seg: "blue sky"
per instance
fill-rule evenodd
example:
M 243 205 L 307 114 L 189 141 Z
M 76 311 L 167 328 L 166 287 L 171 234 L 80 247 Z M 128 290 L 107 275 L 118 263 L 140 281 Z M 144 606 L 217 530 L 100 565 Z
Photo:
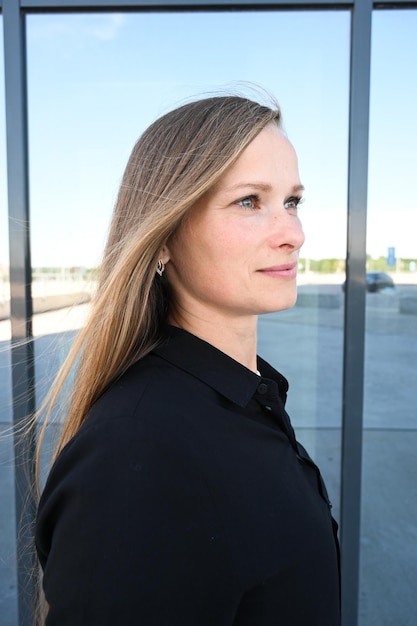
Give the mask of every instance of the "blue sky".
M 314 258 L 345 255 L 349 45 L 349 12 L 260 12 L 152 14 L 29 15 L 27 24 L 32 247 L 33 265 L 93 265 L 98 264 L 122 170 L 135 140 L 153 119 L 186 99 L 248 82 L 264 87 L 278 98 L 283 110 L 285 127 L 299 155 L 301 177 L 306 188 L 306 200 L 301 213 L 307 237 L 303 253 Z M 417 109 L 415 66 L 417 58 L 417 11 L 385 11 L 374 15 L 368 249 L 375 256 L 386 253 L 387 246 L 395 246 L 401 256 L 417 256 L 414 233 L 417 225 L 416 199 L 404 188 L 415 176 L 417 131 L 414 113 Z M 5 262 L 5 196 L 3 183 L 0 189 L 0 263 Z M 0 183 L 4 178 L 4 167 L 2 95 L 0 91 L 0 166 Z

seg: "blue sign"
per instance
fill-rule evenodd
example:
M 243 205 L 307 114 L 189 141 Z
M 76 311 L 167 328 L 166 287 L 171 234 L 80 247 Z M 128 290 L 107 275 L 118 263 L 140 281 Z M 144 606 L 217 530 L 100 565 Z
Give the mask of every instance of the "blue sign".
M 395 253 L 395 247 L 390 247 L 388 248 L 387 261 L 387 265 L 390 266 L 395 266 L 396 262 Z

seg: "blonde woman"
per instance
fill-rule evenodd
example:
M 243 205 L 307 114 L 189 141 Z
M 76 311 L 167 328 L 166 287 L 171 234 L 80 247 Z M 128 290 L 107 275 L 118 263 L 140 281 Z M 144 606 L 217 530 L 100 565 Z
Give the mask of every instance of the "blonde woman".
M 218 96 L 187 104 L 158 119 L 135 144 L 123 178 L 104 255 L 97 294 L 88 323 L 80 334 L 50 400 L 52 407 L 69 372 L 77 370 L 69 409 L 53 466 L 40 501 L 36 537 L 48 610 L 47 626 L 336 626 L 340 623 L 337 534 L 325 488 L 317 467 L 297 441 L 284 408 L 288 386 L 286 379 L 257 355 L 257 315 L 289 308 L 295 303 L 298 254 L 304 238 L 297 210 L 303 195 L 295 151 L 283 132 L 278 105 L 268 107 L 240 96 Z

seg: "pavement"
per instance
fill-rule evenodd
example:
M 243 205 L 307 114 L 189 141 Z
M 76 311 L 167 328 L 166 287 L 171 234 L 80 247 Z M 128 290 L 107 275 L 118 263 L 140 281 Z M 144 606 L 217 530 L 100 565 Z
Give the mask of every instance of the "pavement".
M 400 301 L 403 296 L 417 297 L 417 285 L 400 285 L 392 292 L 367 295 L 366 326 L 361 553 L 360 584 L 360 626 L 416 626 L 417 620 L 414 598 L 417 582 L 417 315 L 400 313 Z M 322 469 L 337 518 L 339 511 L 338 499 L 339 489 L 342 395 L 343 323 L 343 296 L 340 285 L 302 285 L 300 303 L 291 310 L 262 317 L 259 323 L 259 352 L 289 379 L 290 387 L 287 407 L 298 437 Z M 0 442 L 0 626 L 17 626 L 16 597 L 13 447 L 11 438 L 3 436 Z M 64 357 L 72 338 L 88 313 L 88 304 L 34 316 L 36 377 L 38 381 L 37 400 L 38 402 Z M 10 387 L 9 323 L 3 320 L 0 324 L 0 427 L 3 432 L 10 426 L 12 417 Z

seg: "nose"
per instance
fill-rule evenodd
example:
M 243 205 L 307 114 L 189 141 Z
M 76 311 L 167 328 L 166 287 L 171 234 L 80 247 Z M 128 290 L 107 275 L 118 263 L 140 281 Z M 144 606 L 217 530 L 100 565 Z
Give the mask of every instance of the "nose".
M 304 243 L 305 237 L 301 222 L 297 214 L 293 214 L 284 208 L 283 209 L 275 213 L 272 219 L 272 223 L 270 226 L 269 245 L 274 248 L 288 249 L 288 251 L 298 251 Z

